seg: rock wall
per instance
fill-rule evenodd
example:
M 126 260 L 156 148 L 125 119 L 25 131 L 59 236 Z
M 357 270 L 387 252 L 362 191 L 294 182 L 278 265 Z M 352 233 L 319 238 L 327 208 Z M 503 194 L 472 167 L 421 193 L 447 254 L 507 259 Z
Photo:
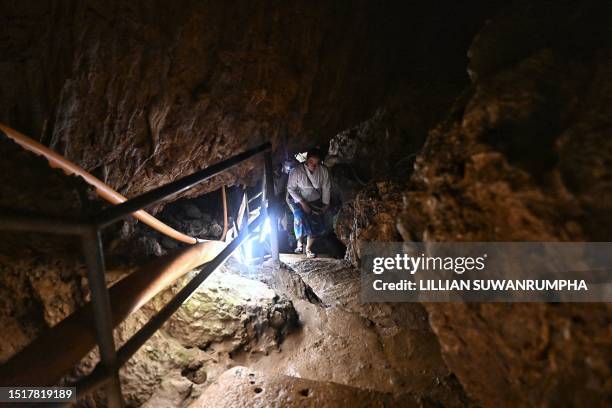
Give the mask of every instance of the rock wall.
M 483 30 L 471 49 L 474 84 L 457 103 L 447 121 L 432 131 L 416 164 L 410 187 L 404 195 L 404 209 L 399 218 L 399 230 L 405 240 L 434 241 L 609 241 L 612 216 L 612 196 L 611 171 L 612 145 L 608 136 L 611 128 L 612 56 L 608 47 L 611 24 L 597 25 L 603 12 L 585 8 L 561 15 L 553 8 L 522 9 L 493 21 Z M 611 394 L 612 312 L 608 304 L 440 304 L 426 304 L 432 326 L 440 341 L 445 359 L 468 393 L 486 406 L 606 406 Z M 517 14 L 524 16 L 520 21 L 546 32 L 546 43 L 513 52 L 512 58 L 500 58 L 496 50 L 510 50 L 517 45 L 513 35 L 499 28 L 513 26 L 519 38 L 532 36 L 519 32 L 523 24 L 515 24 Z M 541 21 L 548 12 L 545 26 L 529 20 L 534 14 Z M 544 29 L 555 26 L 553 34 Z M 590 35 L 597 32 L 598 40 Z
M 468 69 L 473 82 L 457 100 L 445 120 L 431 131 L 415 163 L 408 185 L 395 181 L 390 189 L 404 191 L 392 196 L 382 194 L 373 182 L 356 196 L 355 202 L 347 207 L 336 231 L 347 242 L 349 259 L 358 264 L 360 246 L 364 241 L 389 240 L 398 232 L 403 240 L 448 242 L 461 241 L 609 241 L 612 218 L 612 197 L 611 170 L 612 146 L 608 135 L 612 128 L 610 96 L 612 92 L 611 16 L 605 2 L 544 2 L 536 5 L 520 1 L 508 7 L 481 30 L 470 48 Z M 485 406 L 606 406 L 612 393 L 610 363 L 612 356 L 612 311 L 608 304 L 482 304 L 434 303 L 425 305 L 448 367 L 456 374 L 468 394 Z
M 515 3 L 484 27 L 471 46 L 469 65 L 462 46 L 495 6 L 493 2 L 415 6 L 363 1 L 275 3 L 273 8 L 245 1 L 231 8 L 218 2 L 186 1 L 179 6 L 160 1 L 108 2 L 91 1 L 1 2 L 0 21 L 6 31 L 0 40 L 0 119 L 48 144 L 130 197 L 270 139 L 279 152 L 322 142 L 342 129 L 354 129 L 343 136 L 362 137 L 362 130 L 372 131 L 371 147 L 391 129 L 390 145 L 402 144 L 400 149 L 365 150 L 357 159 L 375 161 L 362 169 L 369 177 L 387 175 L 400 181 L 372 183 L 348 206 L 339 230 L 355 262 L 359 257 L 359 240 L 481 241 L 608 241 L 612 224 L 610 117 L 612 88 L 611 14 L 605 1 Z M 611 396 L 612 324 L 610 305 L 517 304 L 426 304 L 430 323 L 437 335 L 445 362 L 471 396 L 484 406 L 605 405 Z M 4 330 L 0 336 L 0 360 L 7 358 L 41 330 L 67 315 L 84 297 L 81 261 L 64 257 L 77 247 L 13 237 L 3 240 L 0 309 Z M 73 184 L 7 145 L 0 198 L 19 197 L 2 203 L 21 210 L 88 213 L 87 188 Z M 429 134 L 413 168 L 391 170 L 375 160 L 425 139 L 424 132 L 466 84 L 464 71 L 466 64 L 473 82 L 455 103 L 447 118 Z M 248 181 L 253 163 L 193 192 L 197 195 L 224 182 Z M 368 118 L 380 107 L 393 107 L 385 120 L 408 125 L 353 126 Z M 25 185 L 33 195 L 19 195 Z M 7 243 L 23 249 L 16 253 Z
M 335 226 L 335 232 L 338 237 L 347 247 L 345 258 L 355 266 L 359 265 L 359 260 L 361 256 L 362 247 L 365 243 L 373 241 L 388 242 L 396 242 L 401 240 L 401 236 L 397 230 L 397 217 L 402 209 L 402 186 L 396 183 L 387 181 L 382 181 L 372 184 L 358 192 L 353 200 L 343 204 Z
M 0 2 L 0 121 L 46 144 L 130 197 L 271 139 L 277 153 L 327 141 L 329 136 L 369 118 L 379 106 L 414 104 L 414 89 L 445 88 L 444 104 L 451 102 L 449 96 L 467 81 L 463 68 L 467 60 L 463 50 L 496 2 L 482 1 L 465 7 L 446 0 L 443 6 L 400 2 L 348 1 L 329 2 L 313 1 L 256 3 L 244 0 L 229 5 L 215 1 L 184 0 L 177 4 L 162 1 L 30 0 Z M 48 326 L 56 323 L 80 305 L 86 295 L 83 262 L 73 255 L 80 252 L 78 242 L 4 234 L 0 250 L 2 321 L 10 329 L 2 333 L 0 361 L 8 358 Z M 0 193 L 3 208 L 47 213 L 85 215 L 98 208 L 83 184 L 46 169 L 46 163 L 3 141 Z M 261 175 L 257 163 L 251 163 L 191 192 L 195 196 L 225 183 L 244 182 Z M 128 249 L 133 259 L 143 248 Z M 123 263 L 115 257 L 107 264 Z M 111 230 L 110 239 L 120 234 Z M 441 52 L 430 53 L 432 46 Z
M 298 328 L 298 318 L 292 302 L 286 297 L 277 295 L 270 287 L 259 281 L 243 276 L 233 267 L 223 267 L 211 275 L 169 320 L 134 355 L 120 370 L 123 396 L 127 406 L 172 407 L 183 407 L 189 405 L 227 369 L 238 364 L 236 355 L 260 356 L 279 351 L 284 339 Z M 193 276 L 186 276 L 170 288 L 160 293 L 144 306 L 121 323 L 115 331 L 115 341 L 118 346 L 122 345 L 167 304 Z M 90 373 L 99 359 L 98 352 L 94 348 L 64 380 L 70 383 Z M 107 406 L 102 389 L 79 400 L 78 407 L 94 407 Z
M 463 33 L 466 26 L 475 32 L 491 6 L 486 2 L 466 8 L 463 21 L 456 21 L 456 11 L 462 8 L 450 0 L 442 11 L 433 6 L 359 0 L 332 2 L 312 1 L 257 3 L 242 0 L 230 6 L 216 1 L 182 1 L 178 4 L 162 1 L 30 0 L 0 2 L 0 121 L 35 138 L 69 158 L 129 197 L 133 196 L 271 139 L 278 152 L 328 140 L 330 135 L 364 120 L 387 99 L 403 100 L 403 90 L 433 79 L 454 89 L 463 86 L 466 77 L 461 68 L 467 59 L 455 44 L 468 42 L 472 34 Z M 54 238 L 31 239 L 25 235 L 5 235 L 2 251 L 2 312 L 8 327 L 33 324 L 7 333 L 0 359 L 6 359 L 42 329 L 68 315 L 82 300 L 83 261 L 74 258 L 80 243 L 67 244 Z M 0 194 L 3 209 L 86 215 L 98 206 L 89 201 L 87 187 L 46 168 L 46 163 L 20 151 L 2 138 L 2 180 Z M 191 192 L 194 196 L 219 185 L 260 176 L 261 171 L 249 172 L 258 165 L 251 163 Z M 431 44 L 450 52 L 429 53 Z M 443 65 L 460 69 L 437 69 Z
M 270 139 L 278 151 L 326 142 L 332 134 L 362 121 L 387 99 L 402 100 L 415 86 L 459 90 L 466 82 L 464 48 L 496 2 L 477 2 L 467 7 L 446 0 L 443 7 L 395 2 L 350 1 L 330 2 L 311 1 L 258 3 L 243 0 L 230 6 L 214 1 L 181 1 L 180 6 L 162 1 L 84 1 L 0 2 L 0 21 L 6 34 L 0 38 L 0 109 L 0 120 L 39 139 L 87 169 L 125 195 L 130 197 Z M 248 180 L 257 164 L 251 163 L 191 193 L 197 195 L 225 183 Z

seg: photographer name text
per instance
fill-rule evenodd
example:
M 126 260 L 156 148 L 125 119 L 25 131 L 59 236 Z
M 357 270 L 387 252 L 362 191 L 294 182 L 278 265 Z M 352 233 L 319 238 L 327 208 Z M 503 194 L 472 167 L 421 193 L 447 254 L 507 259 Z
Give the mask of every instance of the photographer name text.
M 588 291 L 588 287 L 585 280 L 532 280 L 528 279 L 522 280 L 513 280 L 495 279 L 481 280 L 477 279 L 473 280 L 443 280 L 425 279 L 417 281 L 406 280 L 402 280 L 395 282 L 386 282 L 380 279 L 373 281 L 372 285 L 374 290 L 379 291 L 486 291 Z

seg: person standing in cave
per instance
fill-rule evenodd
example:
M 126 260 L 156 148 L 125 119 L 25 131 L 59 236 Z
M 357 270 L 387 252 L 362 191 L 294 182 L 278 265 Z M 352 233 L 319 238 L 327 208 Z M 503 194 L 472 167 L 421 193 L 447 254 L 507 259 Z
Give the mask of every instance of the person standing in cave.
M 287 187 L 287 201 L 294 215 L 294 229 L 297 242 L 296 253 L 305 253 L 308 258 L 313 258 L 317 255 L 311 250 L 316 238 L 326 233 L 325 212 L 329 210 L 330 201 L 331 183 L 329 171 L 321 162 L 323 155 L 319 149 L 310 149 L 307 153 L 305 162 L 297 166 L 290 172 Z M 303 237 L 307 237 L 305 252 L 303 248 Z

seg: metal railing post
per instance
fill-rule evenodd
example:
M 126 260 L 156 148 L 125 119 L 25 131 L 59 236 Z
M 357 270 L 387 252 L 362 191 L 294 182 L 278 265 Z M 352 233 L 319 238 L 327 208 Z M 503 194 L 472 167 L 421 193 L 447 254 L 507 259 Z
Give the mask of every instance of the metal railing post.
M 108 208 L 102 211 L 96 218 L 96 222 L 99 228 L 107 226 L 114 222 L 127 217 L 132 213 L 177 195 L 190 189 L 196 185 L 217 175 L 235 166 L 252 157 L 270 149 L 270 143 L 266 143 L 253 149 L 241 153 L 230 158 L 167 184 L 161 186 L 140 195 L 122 203 Z
M 24 231 L 30 230 L 80 235 L 87 268 L 87 273 L 91 294 L 91 308 L 93 312 L 95 333 L 100 352 L 100 360 L 94 372 L 84 380 L 88 391 L 95 389 L 96 385 L 106 384 L 108 406 L 112 408 L 120 408 L 124 406 L 119 375 L 119 369 L 188 297 L 187 289 L 190 293 L 247 239 L 266 217 L 270 217 L 271 227 L 270 239 L 272 258 L 275 266 L 280 266 L 277 231 L 278 218 L 274 189 L 271 149 L 271 143 L 266 143 L 255 148 L 239 154 L 221 162 L 102 211 L 94 219 L 93 224 L 67 219 L 50 218 L 42 216 L 7 213 L 0 214 L 0 228 Z M 244 226 L 222 252 L 205 266 L 191 282 L 167 306 L 120 349 L 116 350 L 113 335 L 113 318 L 106 278 L 103 250 L 100 230 L 105 227 L 143 208 L 188 190 L 194 186 L 262 152 L 265 152 L 264 185 L 262 189 L 262 212 L 249 226 L 249 201 L 253 200 L 260 194 L 249 200 L 245 192 L 243 201 L 244 211 L 238 218 L 245 217 Z M 34 354 L 26 351 L 25 358 L 31 358 Z M 93 345 L 93 340 L 88 334 L 89 346 Z
M 243 200 L 245 204 L 244 218 L 241 220 L 241 224 L 248 234 L 249 230 L 249 225 L 250 210 L 248 197 L 247 192 L 245 188 L 244 193 Z
M 278 265 L 280 263 L 279 256 L 279 248 L 277 232 L 278 226 L 278 217 L 276 209 L 273 173 L 272 160 L 272 156 L 270 151 L 266 151 L 264 154 L 265 167 L 264 178 L 264 193 L 265 199 L 262 203 L 262 207 L 265 208 L 268 217 L 269 217 L 271 229 L 270 234 L 271 260 L 274 264 Z
M 123 402 L 119 377 L 116 352 L 113 334 L 113 328 L 110 301 L 106 284 L 104 258 L 100 231 L 96 228 L 92 228 L 83 234 L 83 249 L 87 266 L 88 280 L 91 292 L 91 303 L 93 308 L 96 334 L 100 353 L 100 360 L 106 371 L 111 375 L 106 387 L 109 408 L 123 408 Z
M 125 364 L 144 344 L 178 309 L 205 280 L 225 262 L 225 260 L 247 240 L 249 239 L 252 232 L 249 234 L 247 230 L 252 231 L 262 224 L 264 217 L 261 215 L 252 221 L 249 227 L 243 228 L 239 234 L 213 259 L 195 269 L 200 269 L 192 279 L 155 315 L 128 340 L 117 352 L 117 359 L 120 365 Z M 99 363 L 90 375 L 80 380 L 76 385 L 78 398 L 92 391 L 107 381 L 105 373 Z

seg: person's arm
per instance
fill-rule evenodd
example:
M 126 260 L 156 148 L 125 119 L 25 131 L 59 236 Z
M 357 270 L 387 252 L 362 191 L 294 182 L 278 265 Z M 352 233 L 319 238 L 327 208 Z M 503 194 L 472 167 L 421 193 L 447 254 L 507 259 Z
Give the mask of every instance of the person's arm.
M 330 176 L 329 171 L 326 167 L 322 167 L 322 178 L 323 176 L 322 183 L 322 201 L 324 206 L 324 210 L 328 209 L 330 204 L 331 188 L 331 180 Z
M 296 202 L 300 204 L 304 211 L 308 213 L 310 212 L 310 208 L 307 202 L 300 193 L 299 186 L 299 175 L 298 171 L 294 169 L 289 175 L 287 187 L 288 192 L 294 200 Z

